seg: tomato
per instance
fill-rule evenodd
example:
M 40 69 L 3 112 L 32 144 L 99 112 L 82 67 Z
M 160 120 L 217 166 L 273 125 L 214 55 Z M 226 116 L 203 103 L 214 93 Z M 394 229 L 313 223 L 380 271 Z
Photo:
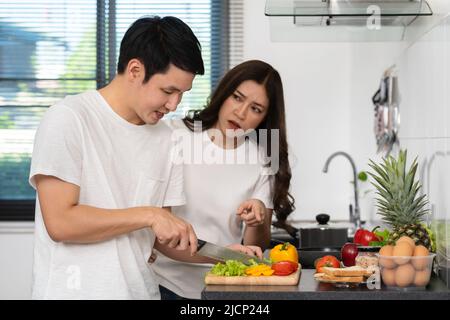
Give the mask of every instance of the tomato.
M 298 263 L 295 263 L 291 261 L 278 261 L 280 262 L 273 263 L 271 267 L 274 271 L 273 275 L 286 276 L 293 273 L 297 271 L 298 265 Z
M 322 267 L 328 267 L 339 268 L 340 266 L 340 261 L 334 256 L 329 255 L 318 259 L 315 264 L 316 270 L 318 273 L 322 273 L 323 271 Z

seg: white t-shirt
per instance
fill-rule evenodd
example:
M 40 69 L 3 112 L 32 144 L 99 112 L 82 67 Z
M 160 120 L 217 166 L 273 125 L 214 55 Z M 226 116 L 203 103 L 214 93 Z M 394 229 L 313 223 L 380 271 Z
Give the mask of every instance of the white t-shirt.
M 184 170 L 184 188 L 186 195 L 186 205 L 171 209 L 172 212 L 191 223 L 198 237 L 204 240 L 221 245 L 227 245 L 235 243 L 241 243 L 244 229 L 242 221 L 238 219 L 236 213 L 239 206 L 243 201 L 254 198 L 262 200 L 267 208 L 273 209 L 271 188 L 273 177 L 266 174 L 262 166 L 252 158 L 237 164 L 226 159 L 242 159 L 248 149 L 247 154 L 258 154 L 258 146 L 253 142 L 243 144 L 235 149 L 223 149 L 214 144 L 209 137 L 207 131 L 193 133 L 187 128 L 181 120 L 173 120 L 168 123 L 171 127 L 197 143 L 194 148 L 185 143 L 181 144 L 185 161 Z M 201 292 L 204 287 L 204 275 L 211 269 L 211 264 L 192 264 L 175 261 L 159 253 L 153 267 L 159 278 L 162 285 L 179 295 L 194 299 L 200 299 Z
M 36 133 L 30 173 L 30 184 L 35 188 L 34 176 L 38 174 L 51 175 L 80 187 L 79 204 L 110 209 L 119 209 L 140 206 L 177 206 L 185 203 L 182 166 L 172 164 L 173 146 L 170 139 L 171 130 L 164 122 L 156 125 L 134 125 L 117 115 L 97 91 L 92 90 L 75 96 L 68 96 L 47 110 Z M 51 240 L 45 227 L 37 196 L 35 223 L 35 239 L 32 298 L 36 299 L 160 299 L 156 277 L 148 262 L 154 242 L 154 233 L 149 229 L 143 229 L 108 240 L 89 244 L 57 243 Z

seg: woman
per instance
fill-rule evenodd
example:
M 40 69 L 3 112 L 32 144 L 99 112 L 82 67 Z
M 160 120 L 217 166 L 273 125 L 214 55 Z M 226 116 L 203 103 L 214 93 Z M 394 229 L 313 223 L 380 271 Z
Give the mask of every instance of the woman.
M 270 227 L 274 210 L 278 221 L 284 221 L 294 208 L 294 200 L 289 193 L 291 174 L 288 158 L 286 135 L 284 101 L 282 83 L 278 72 L 266 62 L 251 60 L 234 67 L 225 75 L 212 95 L 205 109 L 192 112 L 185 119 L 172 121 L 169 125 L 178 133 L 177 138 L 182 137 L 182 155 L 181 159 L 184 163 L 184 180 L 187 204 L 181 207 L 173 207 L 173 212 L 190 222 L 193 226 L 199 238 L 221 245 L 232 243 L 240 243 L 268 248 L 270 241 Z M 162 298 L 181 296 L 198 300 L 204 285 L 204 275 L 211 266 L 180 263 L 160 255 L 154 264 L 155 271 L 160 278 Z

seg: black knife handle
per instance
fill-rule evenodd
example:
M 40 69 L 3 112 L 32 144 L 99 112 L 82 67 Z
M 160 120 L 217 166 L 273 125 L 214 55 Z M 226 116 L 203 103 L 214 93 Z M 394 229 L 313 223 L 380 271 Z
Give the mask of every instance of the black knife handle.
M 199 239 L 198 240 L 198 245 L 197 250 L 200 250 L 206 243 L 206 241 Z

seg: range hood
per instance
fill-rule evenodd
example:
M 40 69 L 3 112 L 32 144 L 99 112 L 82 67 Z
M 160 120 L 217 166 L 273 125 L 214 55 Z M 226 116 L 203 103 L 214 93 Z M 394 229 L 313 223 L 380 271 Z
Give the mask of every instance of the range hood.
M 403 40 L 406 28 L 420 17 L 433 15 L 432 11 L 426 0 L 266 0 L 265 15 L 271 19 L 271 38 L 275 41 L 285 41 L 289 39 L 294 39 L 310 41 L 327 41 L 326 34 L 331 41 L 396 41 Z M 290 24 L 291 31 L 287 29 L 286 24 Z M 327 31 L 323 29 L 333 29 Z

